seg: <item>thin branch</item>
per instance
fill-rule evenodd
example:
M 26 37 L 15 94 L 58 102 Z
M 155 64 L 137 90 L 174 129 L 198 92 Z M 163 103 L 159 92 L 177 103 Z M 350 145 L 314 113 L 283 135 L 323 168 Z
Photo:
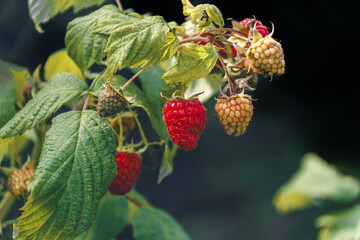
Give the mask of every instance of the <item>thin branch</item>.
M 220 57 L 222 56 L 219 56 L 219 60 L 221 63 L 227 77 L 229 85 L 230 91 L 230 95 L 233 95 L 234 93 L 234 88 L 232 82 L 231 77 L 222 58 Z
M 210 42 L 209 38 L 207 37 L 196 36 L 187 38 L 183 39 L 180 39 L 179 42 L 180 44 L 194 41 L 199 41 L 207 43 Z
M 90 97 L 86 96 L 82 110 L 83 111 L 85 111 L 88 105 L 89 99 L 89 98 Z
M 128 85 L 138 76 L 148 68 L 144 68 L 140 70 L 133 76 L 123 85 L 122 90 L 125 90 Z
M 115 0 L 117 5 L 121 12 L 122 10 L 123 12 L 123 8 L 121 3 L 120 0 Z

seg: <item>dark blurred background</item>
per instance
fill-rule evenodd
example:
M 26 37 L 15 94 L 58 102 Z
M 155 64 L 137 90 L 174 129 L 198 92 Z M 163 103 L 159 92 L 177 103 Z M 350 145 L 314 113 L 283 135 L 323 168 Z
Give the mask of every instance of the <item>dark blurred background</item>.
M 356 51 L 358 39 L 354 34 L 358 33 L 355 2 L 349 5 L 342 1 L 290 1 L 286 0 L 274 1 L 210 1 L 206 2 L 214 4 L 222 11 L 225 19 L 230 17 L 238 20 L 255 15 L 257 19 L 267 26 L 275 25 L 274 37 L 281 42 L 285 52 L 286 74 L 270 82 L 266 79 L 261 79 L 256 91 L 251 94 L 258 100 L 254 102 L 254 116 L 245 135 L 237 138 L 227 136 L 218 122 L 213 109 L 216 100 L 212 99 L 205 104 L 208 110 L 208 123 L 200 139 L 197 149 L 189 152 L 179 151 L 174 161 L 175 166 L 173 174 L 166 178 L 160 185 L 156 184 L 158 171 L 144 170 L 138 181 L 137 187 L 153 204 L 169 211 L 184 227 L 194 240 L 235 240 L 239 239 L 252 240 L 303 240 L 316 239 L 317 230 L 314 226 L 315 217 L 329 210 L 326 208 L 312 209 L 280 216 L 272 206 L 272 199 L 275 192 L 297 169 L 302 155 L 310 151 L 316 153 L 328 161 L 337 165 L 343 173 L 359 177 L 360 135 L 360 118 L 358 100 L 359 83 L 356 66 L 358 62 Z M 43 26 L 44 34 L 37 34 L 28 13 L 26 1 L 0 0 L 0 59 L 27 67 L 32 71 L 40 64 L 44 64 L 48 56 L 53 52 L 64 47 L 64 38 L 67 23 L 77 16 L 89 13 L 92 9 L 83 11 L 76 15 L 69 11 L 59 15 Z M 180 0 L 173 0 L 164 2 L 156 1 L 146 4 L 141 0 L 122 0 L 123 8 L 131 8 L 140 13 L 152 12 L 157 15 L 161 15 L 168 21 L 183 22 L 182 7 Z M 191 1 L 195 5 L 205 1 Z M 129 228 L 126 235 L 131 235 Z

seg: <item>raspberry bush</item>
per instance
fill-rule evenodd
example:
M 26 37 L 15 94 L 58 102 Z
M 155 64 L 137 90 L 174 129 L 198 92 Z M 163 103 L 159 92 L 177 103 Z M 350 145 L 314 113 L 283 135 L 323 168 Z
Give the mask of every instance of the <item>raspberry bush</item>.
M 168 239 L 185 240 L 191 238 L 177 221 L 165 211 L 155 207 L 135 190 L 137 178 L 141 178 L 142 165 L 151 165 L 158 173 L 158 184 L 172 172 L 177 151 L 188 151 L 196 149 L 201 134 L 206 127 L 207 114 L 218 115 L 220 128 L 224 127 L 226 134 L 234 136 L 244 135 L 255 111 L 250 92 L 255 90 L 259 75 L 269 80 L 285 73 L 284 53 L 280 43 L 274 37 L 273 27 L 266 26 L 256 19 L 245 18 L 241 21 L 233 20 L 225 22 L 220 9 L 213 4 L 201 4 L 194 6 L 189 0 L 182 0 L 185 22 L 179 25 L 160 16 L 138 14 L 131 9 L 123 9 L 119 0 L 112 4 L 101 6 L 104 1 L 72 1 L 66 4 L 60 0 L 46 2 L 34 0 L 28 2 L 29 13 L 38 32 L 43 32 L 41 25 L 70 7 L 76 12 L 95 5 L 99 8 L 84 16 L 75 18 L 68 23 L 64 40 L 65 49 L 54 52 L 44 64 L 31 73 L 24 67 L 0 60 L 0 66 L 2 85 L 0 103 L 0 161 L 10 156 L 10 161 L 1 162 L 1 170 L 7 176 L 9 184 L 4 191 L 0 220 L 4 220 L 8 211 L 19 196 L 26 199 L 22 212 L 13 225 L 13 238 L 21 239 L 110 239 L 121 233 L 125 226 L 132 226 L 134 239 Z M 145 120 L 150 121 L 156 136 L 150 138 L 143 126 Z M 28 146 L 30 142 L 31 153 L 25 162 L 18 153 Z M 218 99 L 216 105 L 208 110 L 202 105 L 211 97 Z

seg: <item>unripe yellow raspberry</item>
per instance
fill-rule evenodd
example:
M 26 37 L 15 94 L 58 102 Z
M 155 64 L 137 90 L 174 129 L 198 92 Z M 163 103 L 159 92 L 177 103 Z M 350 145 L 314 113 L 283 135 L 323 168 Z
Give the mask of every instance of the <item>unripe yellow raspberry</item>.
M 29 184 L 32 182 L 33 177 L 34 173 L 34 169 L 30 168 L 22 167 L 22 168 L 13 172 L 12 173 L 9 178 L 7 183 L 8 185 L 9 190 L 14 197 L 26 199 L 30 193 L 28 189 Z
M 220 95 L 215 106 L 215 110 L 219 119 L 220 123 L 223 125 L 224 129 L 228 135 L 238 136 L 244 134 L 245 131 L 250 121 L 253 114 L 253 107 L 251 99 L 249 96 L 242 94 L 236 94 L 229 97 L 225 97 Z
M 251 45 L 247 53 L 244 63 L 245 67 L 254 70 L 252 71 L 272 76 L 279 76 L 285 73 L 285 62 L 283 50 L 281 44 L 274 39 L 270 37 L 266 37 L 259 39 Z

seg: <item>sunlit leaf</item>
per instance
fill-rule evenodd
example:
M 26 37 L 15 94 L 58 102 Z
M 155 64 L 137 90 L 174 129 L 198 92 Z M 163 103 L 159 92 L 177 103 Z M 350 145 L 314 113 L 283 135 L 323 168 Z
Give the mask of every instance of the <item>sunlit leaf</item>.
M 277 210 L 281 212 L 288 212 L 302 209 L 307 207 L 321 204 L 324 201 L 330 201 L 342 203 L 346 203 L 350 202 L 360 195 L 360 185 L 358 180 L 350 176 L 343 175 L 333 166 L 326 162 L 318 156 L 310 152 L 303 157 L 300 168 L 297 173 L 294 174 L 289 181 L 282 186 L 276 194 L 274 200 L 274 204 Z
M 334 213 L 321 216 L 316 220 L 316 226 L 320 229 L 319 236 L 319 240 L 353 240 L 360 239 L 360 206 L 356 205 L 350 209 L 341 211 Z
M 208 44 L 204 46 L 191 43 L 183 44 L 179 54 L 176 59 L 176 64 L 171 67 L 163 74 L 162 78 L 168 82 L 173 82 L 177 83 L 180 82 L 187 83 L 194 80 L 207 76 L 211 71 L 214 67 L 218 58 L 218 51 L 216 47 L 211 44 Z
M 48 81 L 55 73 L 60 72 L 65 72 L 72 73 L 83 79 L 84 79 L 82 72 L 73 60 L 74 59 L 70 58 L 65 48 L 57 51 L 50 55 L 46 62 L 44 66 L 44 76 L 46 81 Z

